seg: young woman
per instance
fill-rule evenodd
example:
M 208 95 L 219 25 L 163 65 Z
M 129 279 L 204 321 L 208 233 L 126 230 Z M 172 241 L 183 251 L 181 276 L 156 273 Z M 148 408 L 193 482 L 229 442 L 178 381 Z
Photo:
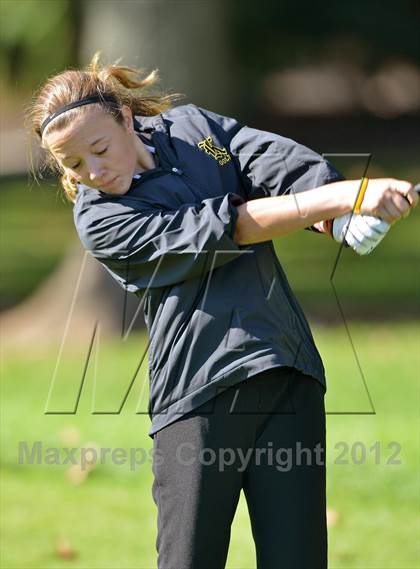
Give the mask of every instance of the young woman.
M 149 361 L 151 435 L 155 451 L 153 495 L 158 509 L 157 563 L 160 569 L 220 569 L 225 566 L 232 522 L 242 488 L 247 501 L 255 543 L 258 569 L 327 567 L 327 542 L 325 488 L 325 371 L 306 320 L 276 256 L 271 239 L 308 227 L 357 248 L 368 243 L 371 250 L 384 234 L 384 227 L 406 215 L 418 200 L 410 182 L 392 179 L 362 180 L 346 180 L 321 156 L 289 139 L 242 125 L 236 121 L 190 104 L 173 107 L 176 96 L 149 93 L 157 79 L 155 71 L 143 79 L 137 70 L 119 66 L 100 68 L 96 57 L 86 70 L 65 72 L 49 79 L 38 94 L 31 111 L 34 132 L 59 172 L 66 195 L 74 204 L 74 223 L 84 247 L 128 290 L 142 297 L 150 340 Z M 356 202 L 357 212 L 378 217 L 378 227 L 349 240 L 340 220 L 350 216 Z

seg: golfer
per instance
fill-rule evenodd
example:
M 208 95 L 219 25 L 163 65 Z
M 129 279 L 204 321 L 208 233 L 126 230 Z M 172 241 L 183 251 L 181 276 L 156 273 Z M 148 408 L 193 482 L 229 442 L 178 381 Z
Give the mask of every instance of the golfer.
M 324 394 L 326 390 L 324 368 L 307 322 L 275 253 L 272 240 L 300 229 L 313 229 L 320 248 L 325 238 L 345 239 L 340 223 L 334 230 L 335 222 L 352 213 L 378 217 L 379 227 L 344 242 L 356 250 L 367 240 L 371 249 L 390 225 L 408 213 L 418 200 L 410 182 L 393 179 L 345 180 L 323 157 L 288 138 L 255 129 L 192 104 L 176 104 L 177 96 L 156 89 L 157 72 L 144 76 L 138 70 L 117 65 L 102 68 L 96 56 L 87 69 L 66 71 L 49 79 L 39 92 L 31 110 L 34 132 L 60 174 L 64 191 L 74 205 L 74 222 L 84 247 L 127 289 L 142 299 L 149 336 L 150 417 L 154 451 L 152 492 L 158 511 L 157 546 L 159 569 L 222 569 L 226 563 L 232 522 L 242 489 L 247 499 L 258 569 L 318 569 L 327 567 Z

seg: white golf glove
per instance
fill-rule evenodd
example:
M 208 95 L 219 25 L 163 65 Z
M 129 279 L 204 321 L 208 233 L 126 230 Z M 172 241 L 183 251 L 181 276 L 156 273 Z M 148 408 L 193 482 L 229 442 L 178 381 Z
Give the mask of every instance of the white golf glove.
M 366 255 L 373 251 L 382 240 L 392 225 L 385 221 L 372 216 L 349 213 L 333 220 L 332 229 L 333 236 L 336 241 L 340 243 L 344 242 L 355 251 L 358 255 Z

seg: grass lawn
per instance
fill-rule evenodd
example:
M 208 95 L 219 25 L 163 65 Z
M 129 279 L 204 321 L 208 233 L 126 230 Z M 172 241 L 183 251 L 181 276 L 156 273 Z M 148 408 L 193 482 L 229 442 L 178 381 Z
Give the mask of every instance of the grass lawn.
M 68 465 L 19 464 L 18 441 L 41 442 L 44 447 L 78 447 L 143 448 L 147 453 L 153 441 L 148 437 L 149 417 L 135 412 L 147 408 L 146 370 L 142 367 L 121 414 L 110 415 L 91 414 L 91 410 L 111 410 L 111 402 L 124 395 L 144 344 L 144 336 L 137 335 L 124 344 L 103 344 L 96 362 L 96 383 L 93 365 L 89 367 L 77 414 L 64 415 L 44 414 L 51 381 L 57 370 L 48 408 L 72 410 L 86 354 L 75 347 L 65 352 L 56 367 L 58 349 L 42 353 L 31 345 L 21 354 L 4 353 L 2 357 L 2 402 L 1 436 L 2 456 L 1 500 L 2 568 L 110 568 L 143 569 L 156 567 L 155 552 L 156 511 L 151 495 L 152 478 L 150 457 L 146 454 L 143 463 L 132 469 L 126 464 L 98 464 L 85 478 L 75 469 L 70 470 Z M 312 328 L 327 370 L 328 388 L 326 400 L 327 413 L 328 501 L 337 518 L 329 530 L 330 568 L 416 569 L 420 561 L 417 543 L 419 492 L 418 436 L 419 386 L 419 327 L 412 323 L 364 324 L 350 323 L 350 331 L 366 384 L 366 389 L 343 326 Z M 241 498 L 233 526 L 228 569 L 255 568 L 255 555 L 245 503 Z M 345 414 L 371 411 L 374 406 L 375 414 Z

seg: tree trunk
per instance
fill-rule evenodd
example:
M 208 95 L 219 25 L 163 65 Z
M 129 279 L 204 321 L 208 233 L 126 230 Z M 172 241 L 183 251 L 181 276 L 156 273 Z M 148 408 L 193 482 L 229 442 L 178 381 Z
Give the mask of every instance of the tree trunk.
M 1 313 L 0 324 L 2 331 L 2 346 L 8 348 L 24 348 L 32 343 L 50 345 L 56 345 L 59 340 L 70 334 L 72 343 L 84 342 L 98 324 L 102 337 L 125 334 L 129 328 L 135 329 L 144 328 L 145 324 L 141 307 L 141 298 L 131 293 L 127 293 L 99 263 L 83 250 L 79 242 L 75 242 L 59 266 L 30 297 L 17 306 Z
M 219 0 L 204 2 L 197 0 L 180 2 L 171 0 L 145 1 L 122 0 L 118 2 L 106 0 L 89 0 L 84 3 L 85 11 L 85 25 L 81 48 L 81 58 L 83 62 L 89 61 L 96 50 L 101 49 L 105 62 L 112 62 L 119 58 L 125 64 L 148 69 L 159 68 L 164 88 L 186 94 L 186 102 L 191 102 L 218 112 L 228 114 L 232 111 L 233 98 L 233 72 L 235 68 L 231 61 L 231 51 L 229 41 L 229 9 L 227 3 Z

